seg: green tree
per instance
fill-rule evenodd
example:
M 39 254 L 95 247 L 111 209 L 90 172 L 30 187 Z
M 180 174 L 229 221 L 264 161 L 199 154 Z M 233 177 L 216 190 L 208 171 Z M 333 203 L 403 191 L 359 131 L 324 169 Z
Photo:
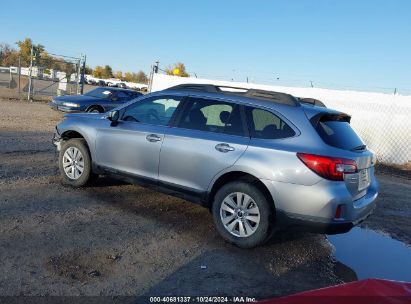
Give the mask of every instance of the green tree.
M 61 66 L 58 64 L 56 64 L 55 59 L 54 57 L 50 55 L 45 51 L 44 50 L 41 54 L 41 61 L 40 59 L 37 63 L 37 65 L 42 66 L 48 69 L 57 69 Z
M 113 73 L 112 69 L 109 65 L 105 65 L 103 71 L 103 78 L 111 78 L 113 77 Z
M 148 78 L 146 74 L 142 71 L 141 70 L 137 73 L 133 73 L 134 78 L 133 76 L 135 82 L 140 83 L 147 84 L 148 82 Z
M 129 72 L 126 72 L 123 79 L 128 82 L 133 82 L 133 74 Z
M 103 67 L 100 66 L 96 66 L 93 71 L 93 76 L 97 78 L 103 78 L 103 75 L 104 71 Z
M 3 43 L 1 44 L 0 45 L 0 66 L 17 66 L 18 64 L 18 52 L 8 44 Z
M 33 45 L 32 41 L 30 38 L 26 38 L 22 41 L 18 41 L 17 44 L 19 47 L 19 53 L 21 60 L 22 66 L 26 65 L 27 67 L 30 63 L 30 59 L 31 51 L 32 45 L 33 47 L 33 54 L 34 60 L 38 61 L 40 57 L 42 52 L 45 50 L 43 45 L 39 44 L 35 45 Z
M 169 75 L 177 76 L 182 77 L 189 77 L 190 75 L 186 72 L 186 68 L 184 64 L 184 63 L 179 62 L 171 66 L 167 67 L 165 70 L 166 74 Z
M 114 76 L 114 77 L 118 79 L 123 80 L 123 75 L 122 71 L 117 71 Z
M 93 74 L 93 69 L 90 67 L 86 65 L 84 70 L 84 74 L 91 75 Z
M 125 73 L 123 78 L 121 79 L 128 82 L 143 83 L 145 84 L 148 83 L 148 78 L 146 74 L 142 71 L 137 72 L 139 73 L 135 73 L 127 72 Z

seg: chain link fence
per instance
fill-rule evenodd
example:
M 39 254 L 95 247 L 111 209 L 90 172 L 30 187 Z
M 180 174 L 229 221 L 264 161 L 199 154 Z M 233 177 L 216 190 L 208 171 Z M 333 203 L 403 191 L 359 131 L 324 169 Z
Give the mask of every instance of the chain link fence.
M 384 103 L 377 99 L 371 100 L 364 98 L 363 102 L 326 102 L 327 106 L 332 107 L 344 112 L 348 113 L 352 116 L 351 125 L 367 145 L 367 147 L 375 152 L 379 162 L 397 164 L 402 164 L 411 163 L 411 102 L 404 97 L 392 95 L 386 95 Z
M 31 99 L 49 99 L 54 96 L 72 94 L 81 94 L 84 88 L 84 75 L 85 57 L 78 58 L 52 54 L 53 56 L 47 54 L 46 56 L 35 56 L 31 66 L 16 66 L 0 67 L 0 97 L 6 98 Z
M 31 86 L 31 96 L 51 96 L 73 94 L 78 94 L 82 91 L 81 84 L 82 86 L 81 77 L 81 58 L 48 56 L 45 58 L 41 57 L 36 61 L 36 65 L 32 69 L 28 69 L 27 72 L 32 77 L 31 84 L 29 83 L 29 90 Z
M 0 96 L 7 97 L 15 97 L 18 95 L 16 90 L 15 89 L 17 88 L 17 84 L 13 81 L 13 75 L 11 70 L 10 67 L 0 67 Z

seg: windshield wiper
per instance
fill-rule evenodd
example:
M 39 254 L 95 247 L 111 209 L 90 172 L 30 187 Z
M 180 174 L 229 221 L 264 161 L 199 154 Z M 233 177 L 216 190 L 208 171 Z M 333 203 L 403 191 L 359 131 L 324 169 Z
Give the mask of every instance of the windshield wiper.
M 366 145 L 360 145 L 356 147 L 351 149 L 351 151 L 357 151 L 366 149 Z

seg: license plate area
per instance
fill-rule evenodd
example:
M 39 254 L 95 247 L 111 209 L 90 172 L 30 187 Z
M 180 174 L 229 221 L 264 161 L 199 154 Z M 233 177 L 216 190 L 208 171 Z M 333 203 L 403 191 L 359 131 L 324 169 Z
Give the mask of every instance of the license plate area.
M 359 191 L 363 190 L 369 186 L 370 184 L 370 174 L 369 169 L 363 169 L 359 171 L 359 180 L 358 189 Z

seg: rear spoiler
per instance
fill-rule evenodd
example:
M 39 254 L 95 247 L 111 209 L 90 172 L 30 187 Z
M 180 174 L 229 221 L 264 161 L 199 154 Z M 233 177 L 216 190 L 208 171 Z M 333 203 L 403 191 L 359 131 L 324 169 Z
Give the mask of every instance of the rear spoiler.
M 300 103 L 303 103 L 312 105 L 322 107 L 326 107 L 324 103 L 321 101 L 317 99 L 311 98 L 307 98 L 297 97 Z
M 343 113 L 334 114 L 326 112 L 322 112 L 317 114 L 310 119 L 311 124 L 315 127 L 317 126 L 320 121 L 341 121 L 350 123 L 351 117 L 350 115 Z

